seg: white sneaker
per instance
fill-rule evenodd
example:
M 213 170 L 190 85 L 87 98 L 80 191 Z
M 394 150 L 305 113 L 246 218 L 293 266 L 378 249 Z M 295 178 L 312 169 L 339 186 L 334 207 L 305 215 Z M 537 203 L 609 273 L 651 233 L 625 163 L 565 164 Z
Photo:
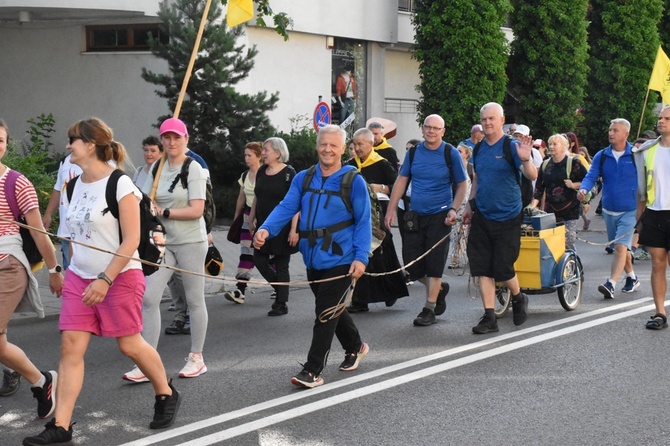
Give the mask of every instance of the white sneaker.
M 244 304 L 245 300 L 245 296 L 244 295 L 240 290 L 237 289 L 233 291 L 226 291 L 224 294 L 224 298 L 232 302 L 239 304 Z
M 199 376 L 207 372 L 207 368 L 204 362 L 203 358 L 201 354 L 198 355 L 193 353 L 189 353 L 189 357 L 185 359 L 187 364 L 182 369 L 179 374 L 179 378 L 191 378 Z
M 136 365 L 131 371 L 123 375 L 124 380 L 136 383 L 148 382 L 150 381 Z

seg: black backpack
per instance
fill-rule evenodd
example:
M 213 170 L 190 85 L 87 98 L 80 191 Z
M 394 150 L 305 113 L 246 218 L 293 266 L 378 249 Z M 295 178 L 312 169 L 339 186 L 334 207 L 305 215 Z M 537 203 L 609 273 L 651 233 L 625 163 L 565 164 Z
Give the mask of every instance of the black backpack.
M 16 182 L 21 174 L 17 171 L 10 169 L 7 174 L 5 185 L 5 196 L 15 220 L 20 223 L 26 224 L 26 220 L 21 214 L 16 196 Z M 19 228 L 23 243 L 23 250 L 31 266 L 36 268 L 40 266 L 43 259 L 31 234 L 29 229 L 20 226 Z
M 512 138 L 505 134 L 503 142 L 503 153 L 505 158 L 513 169 L 515 175 L 516 181 L 520 188 L 522 201 L 522 207 L 525 208 L 531 204 L 534 192 L 533 187 L 532 180 L 527 178 L 516 168 L 513 157 L 511 153 L 511 144 Z M 472 159 L 474 164 L 479 149 L 483 141 L 481 141 L 475 145 Z
M 452 200 L 455 196 L 457 187 L 455 180 L 453 168 L 452 155 L 451 151 L 454 147 L 450 143 L 446 143 L 444 153 L 445 162 L 450 173 L 450 179 L 452 183 Z M 409 166 L 408 187 L 411 180 L 411 167 L 417 148 L 418 144 L 413 146 L 409 150 L 408 154 L 409 160 Z M 407 197 L 406 204 L 406 211 L 409 210 L 409 198 L 405 194 L 403 198 Z
M 299 231 L 300 238 L 307 238 L 311 246 L 316 245 L 316 238 L 324 237 L 324 242 L 321 249 L 327 251 L 333 244 L 333 254 L 343 255 L 341 247 L 336 243 L 332 241 L 332 233 L 342 230 L 354 224 L 353 215 L 353 207 L 351 201 L 351 196 L 352 184 L 356 175 L 360 175 L 359 170 L 349 170 L 342 176 L 340 184 L 340 189 L 336 191 L 321 189 L 315 189 L 309 187 L 314 176 L 317 166 L 313 165 L 308 170 L 303 180 L 302 189 L 302 195 L 309 191 L 315 194 L 324 194 L 328 195 L 327 201 L 332 196 L 337 196 L 342 199 L 348 212 L 352 213 L 352 218 L 323 228 L 303 231 Z M 386 234 L 381 228 L 383 217 L 380 204 L 378 200 L 377 195 L 366 181 L 371 207 L 372 231 L 372 242 L 370 254 L 381 244 Z M 310 208 L 308 213 L 311 217 L 311 212 L 312 198 L 310 198 Z
M 212 228 L 216 217 L 216 209 L 213 198 L 213 190 L 211 182 L 209 178 L 207 178 L 205 203 L 203 215 L 205 222 L 207 234 L 211 233 Z M 189 165 L 195 160 L 188 155 L 182 165 L 180 173 L 176 176 L 168 190 L 172 192 L 177 183 L 181 180 L 182 187 L 188 190 L 188 185 Z M 159 163 L 155 163 L 154 167 L 152 171 L 152 175 L 155 179 L 158 169 Z
M 154 213 L 152 202 L 146 194 L 142 193 L 142 198 L 139 203 L 140 211 L 140 241 L 137 249 L 140 259 L 157 264 L 162 264 L 165 248 L 165 230 L 161 222 Z M 118 201 L 116 199 L 117 189 L 119 178 L 126 174 L 122 171 L 117 169 L 112 172 L 109 178 L 106 188 L 105 195 L 107 206 L 103 211 L 103 215 L 109 211 L 118 221 L 119 215 Z M 67 185 L 66 190 L 68 201 L 71 200 L 77 180 L 80 176 L 75 176 Z M 158 270 L 157 266 L 142 263 L 143 272 L 145 276 L 151 275 Z M 119 221 L 119 240 L 122 241 L 121 225 Z

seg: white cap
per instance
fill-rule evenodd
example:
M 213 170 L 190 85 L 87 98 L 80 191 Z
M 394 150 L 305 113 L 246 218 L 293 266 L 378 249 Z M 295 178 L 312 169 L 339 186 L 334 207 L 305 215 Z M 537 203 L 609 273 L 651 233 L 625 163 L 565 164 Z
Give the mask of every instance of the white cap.
M 514 130 L 514 134 L 521 134 L 525 136 L 529 136 L 530 134 L 530 130 L 528 126 L 521 124 L 522 125 L 517 125 L 517 127 L 515 131 Z

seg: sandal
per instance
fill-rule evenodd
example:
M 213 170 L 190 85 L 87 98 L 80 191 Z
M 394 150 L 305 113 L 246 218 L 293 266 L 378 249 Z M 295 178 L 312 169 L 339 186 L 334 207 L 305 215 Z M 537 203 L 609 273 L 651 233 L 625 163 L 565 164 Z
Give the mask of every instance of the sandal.
M 658 313 L 650 318 L 651 320 L 646 323 L 646 328 L 654 330 L 660 330 L 668 327 L 667 318 L 664 314 Z

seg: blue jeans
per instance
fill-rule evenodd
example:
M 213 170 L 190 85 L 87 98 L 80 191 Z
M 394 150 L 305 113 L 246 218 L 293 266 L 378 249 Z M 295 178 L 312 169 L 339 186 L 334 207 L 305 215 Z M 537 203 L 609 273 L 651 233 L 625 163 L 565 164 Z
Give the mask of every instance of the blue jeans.
M 64 270 L 68 268 L 70 263 L 70 245 L 71 245 L 70 241 L 65 239 L 61 239 L 62 262 L 62 266 Z

